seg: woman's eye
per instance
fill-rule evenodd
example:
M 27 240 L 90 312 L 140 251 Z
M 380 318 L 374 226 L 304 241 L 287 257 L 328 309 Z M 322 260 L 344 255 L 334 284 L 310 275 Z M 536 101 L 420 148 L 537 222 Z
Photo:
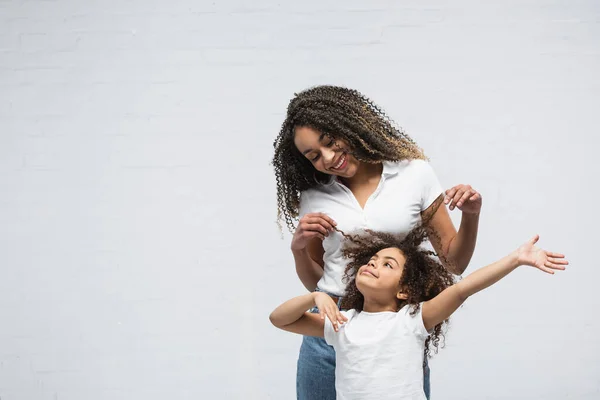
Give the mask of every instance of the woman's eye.
M 327 146 L 325 147 L 332 147 L 335 143 L 336 142 L 330 139 L 329 143 L 325 145 Z
M 314 158 L 311 159 L 312 163 L 313 162 L 317 161 L 320 156 L 318 153 Z
M 391 269 L 392 267 L 393 266 L 389 263 L 386 263 L 385 266 Z

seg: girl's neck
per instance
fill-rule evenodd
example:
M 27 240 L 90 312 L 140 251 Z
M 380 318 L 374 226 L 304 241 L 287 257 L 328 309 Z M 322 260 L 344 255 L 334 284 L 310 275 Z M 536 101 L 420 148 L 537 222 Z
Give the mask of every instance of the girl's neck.
M 356 172 L 352 177 L 348 178 L 339 178 L 346 186 L 350 187 L 357 183 L 367 183 L 372 180 L 376 180 L 378 181 L 381 177 L 383 169 L 383 164 L 380 163 L 376 164 L 361 162 L 360 163 Z
M 389 301 L 381 301 L 377 299 L 373 299 L 365 298 L 363 305 L 363 311 L 372 313 L 381 312 L 391 311 L 396 312 L 398 311 L 398 306 L 395 300 Z

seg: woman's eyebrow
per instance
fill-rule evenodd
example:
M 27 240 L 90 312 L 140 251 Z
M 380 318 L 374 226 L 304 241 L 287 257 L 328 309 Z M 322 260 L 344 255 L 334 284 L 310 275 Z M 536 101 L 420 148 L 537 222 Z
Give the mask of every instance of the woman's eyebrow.
M 311 148 L 306 149 L 302 154 L 305 155 L 314 150 Z M 325 136 L 325 135 L 323 132 L 319 137 L 319 142 L 321 142 Z

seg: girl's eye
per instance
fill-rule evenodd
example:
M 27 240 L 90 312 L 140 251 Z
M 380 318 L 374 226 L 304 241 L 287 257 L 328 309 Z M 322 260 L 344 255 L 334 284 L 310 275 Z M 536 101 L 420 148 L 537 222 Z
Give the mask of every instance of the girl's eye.
M 320 156 L 318 153 L 314 158 L 311 159 L 311 162 L 313 162 L 317 161 Z
M 335 143 L 336 142 L 330 139 L 329 143 L 325 145 L 327 146 L 325 147 L 332 147 Z
M 390 263 L 386 263 L 385 266 L 391 269 L 393 268 L 391 264 Z

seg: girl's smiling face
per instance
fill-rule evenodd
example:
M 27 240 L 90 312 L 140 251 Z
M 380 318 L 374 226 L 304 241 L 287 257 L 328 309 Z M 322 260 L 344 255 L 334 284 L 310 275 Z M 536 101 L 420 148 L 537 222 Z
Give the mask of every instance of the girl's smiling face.
M 392 247 L 380 250 L 369 261 L 369 262 L 358 269 L 356 277 L 356 284 L 357 288 L 366 298 L 371 297 L 375 298 L 379 301 L 388 299 L 396 301 L 400 291 L 400 283 L 406 259 L 403 253 L 397 248 Z

